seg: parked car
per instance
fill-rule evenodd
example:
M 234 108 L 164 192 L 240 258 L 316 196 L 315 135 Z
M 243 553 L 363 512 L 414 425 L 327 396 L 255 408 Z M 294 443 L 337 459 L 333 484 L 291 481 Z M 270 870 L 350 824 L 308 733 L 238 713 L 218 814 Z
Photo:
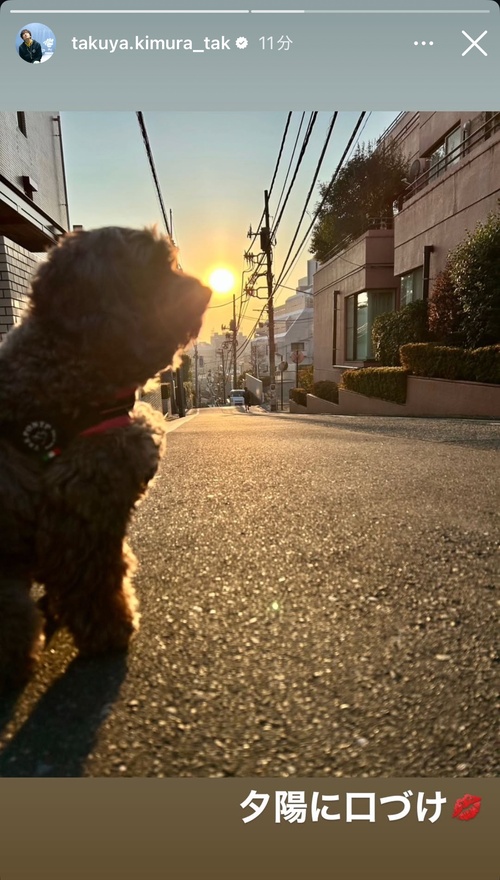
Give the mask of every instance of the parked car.
M 232 405 L 237 406 L 244 406 L 245 401 L 244 396 L 244 389 L 232 389 L 229 394 L 229 400 Z

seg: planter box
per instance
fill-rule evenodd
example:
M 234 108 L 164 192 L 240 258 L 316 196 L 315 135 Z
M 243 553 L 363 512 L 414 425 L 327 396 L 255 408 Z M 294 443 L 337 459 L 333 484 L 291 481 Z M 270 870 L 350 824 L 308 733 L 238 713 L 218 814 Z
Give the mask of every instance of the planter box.
M 339 389 L 339 403 L 338 412 L 345 415 L 367 415 L 390 416 L 403 416 L 416 415 L 416 413 L 409 412 L 407 404 L 399 404 L 374 397 L 370 397 L 351 391 Z
M 339 405 L 310 394 L 307 395 L 307 408 L 290 400 L 290 413 L 320 414 L 394 416 L 407 417 L 438 417 L 500 419 L 500 385 L 408 376 L 407 383 L 407 399 L 405 404 L 399 404 L 341 389 L 339 391 Z
M 290 399 L 289 402 L 289 412 L 297 414 L 307 414 L 309 411 L 307 406 L 303 406 Z
M 307 412 L 317 414 L 341 414 L 342 412 L 340 405 L 323 399 L 311 394 L 307 394 Z
M 339 413 L 355 415 L 377 415 L 419 417 L 442 417 L 500 419 L 500 385 L 408 376 L 407 383 L 407 400 L 403 405 L 341 389 L 339 393 Z
M 500 385 L 475 382 L 458 381 L 409 376 L 406 407 L 410 410 L 412 415 L 479 418 L 500 418 Z

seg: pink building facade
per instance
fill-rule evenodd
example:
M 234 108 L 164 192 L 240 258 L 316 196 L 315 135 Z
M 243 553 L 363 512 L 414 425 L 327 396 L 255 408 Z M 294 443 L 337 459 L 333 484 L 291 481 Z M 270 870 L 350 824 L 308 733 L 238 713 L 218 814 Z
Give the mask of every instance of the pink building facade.
M 432 296 L 433 281 L 445 265 L 448 254 L 480 222 L 484 222 L 490 213 L 498 209 L 500 194 L 500 112 L 403 112 L 380 139 L 398 143 L 409 161 L 408 185 L 394 206 L 392 218 L 382 218 L 376 225 L 387 228 L 372 229 L 320 266 L 314 277 L 314 301 L 315 379 L 338 380 L 344 370 L 374 364 L 370 330 L 377 315 L 402 307 L 410 302 Z

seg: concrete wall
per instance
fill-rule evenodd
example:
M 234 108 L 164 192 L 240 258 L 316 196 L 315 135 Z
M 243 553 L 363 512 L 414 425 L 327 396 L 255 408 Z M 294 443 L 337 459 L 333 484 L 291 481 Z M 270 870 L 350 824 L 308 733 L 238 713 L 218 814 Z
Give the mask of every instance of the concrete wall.
M 344 415 L 363 415 L 417 417 L 442 417 L 500 419 L 500 385 L 472 382 L 464 382 L 408 376 L 406 403 L 402 405 L 350 391 L 339 389 L 339 401 L 338 405 L 307 394 L 307 408 L 293 409 L 291 401 L 290 412 L 325 413 Z
M 22 192 L 22 176 L 28 176 L 34 179 L 38 185 L 38 191 L 33 193 L 32 201 L 62 226 L 68 229 L 68 215 L 64 179 L 64 170 L 61 141 L 57 119 L 59 114 L 55 112 L 41 112 L 29 111 L 24 114 L 26 125 L 26 136 L 19 128 L 17 114 L 12 112 L 0 112 L 0 173 Z
M 261 405 L 264 401 L 263 384 L 261 380 L 249 373 L 245 373 L 245 385 L 255 396 L 258 400 Z
M 473 148 L 470 153 L 424 188 L 406 203 L 394 220 L 394 273 L 399 275 L 423 264 L 423 245 L 434 245 L 430 270 L 431 282 L 446 263 L 448 252 L 465 238 L 467 231 L 473 231 L 478 222 L 484 222 L 490 212 L 497 209 L 500 195 L 500 130 L 492 137 Z

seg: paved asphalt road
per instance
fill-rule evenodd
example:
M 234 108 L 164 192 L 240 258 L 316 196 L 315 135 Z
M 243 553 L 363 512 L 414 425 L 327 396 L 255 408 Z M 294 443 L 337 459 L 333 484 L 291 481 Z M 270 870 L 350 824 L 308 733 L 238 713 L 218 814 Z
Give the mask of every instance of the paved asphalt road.
M 130 538 L 142 564 L 136 582 L 143 616 L 141 630 L 128 656 L 88 662 L 77 660 L 69 636 L 60 633 L 46 653 L 36 677 L 20 696 L 0 703 L 0 776 L 263 776 L 489 776 L 498 772 L 495 707 L 500 659 L 494 644 L 499 599 L 499 469 L 500 423 L 276 414 L 228 409 L 206 410 L 171 425 L 168 453 L 156 481 L 135 516 Z

